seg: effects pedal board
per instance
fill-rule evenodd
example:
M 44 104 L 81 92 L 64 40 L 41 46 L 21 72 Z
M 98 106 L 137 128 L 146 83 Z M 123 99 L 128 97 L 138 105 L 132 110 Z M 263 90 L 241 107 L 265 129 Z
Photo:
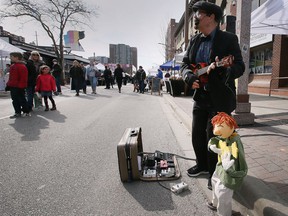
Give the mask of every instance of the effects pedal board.
M 148 170 L 144 170 L 143 173 L 143 177 L 147 177 L 151 178 L 152 177 L 156 177 L 156 170 L 150 169 L 146 169 Z

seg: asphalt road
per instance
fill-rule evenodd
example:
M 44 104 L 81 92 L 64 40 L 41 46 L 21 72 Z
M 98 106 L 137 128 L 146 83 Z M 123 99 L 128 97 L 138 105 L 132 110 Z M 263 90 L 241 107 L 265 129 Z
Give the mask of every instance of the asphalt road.
M 35 110 L 30 117 L 15 119 L 9 119 L 9 115 L 14 114 L 10 98 L 0 98 L 1 111 L 0 116 L 1 139 L 0 150 L 0 215 L 58 216 L 127 215 L 156 215 L 207 216 L 216 214 L 204 206 L 207 198 L 196 179 L 187 177 L 185 170 L 191 166 L 191 161 L 178 159 L 182 176 L 179 180 L 160 182 L 164 186 L 169 188 L 173 185 L 182 181 L 188 184 L 189 190 L 177 195 L 164 188 L 157 182 L 151 182 L 135 181 L 131 183 L 121 183 L 119 175 L 117 153 L 116 149 L 125 129 L 131 127 L 142 127 L 142 133 L 143 147 L 145 152 L 153 152 L 157 150 L 183 155 L 187 151 L 191 150 L 190 134 L 174 113 L 173 109 L 165 101 L 162 96 L 134 93 L 131 85 L 124 86 L 121 94 L 115 89 L 106 90 L 102 87 L 98 87 L 96 95 L 89 94 L 76 97 L 74 92 L 64 88 L 63 95 L 55 97 L 57 111 L 44 112 L 43 110 Z

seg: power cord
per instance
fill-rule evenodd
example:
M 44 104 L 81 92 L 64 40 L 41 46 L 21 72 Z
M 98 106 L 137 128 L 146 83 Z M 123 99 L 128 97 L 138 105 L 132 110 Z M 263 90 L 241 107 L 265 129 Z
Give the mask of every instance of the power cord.
M 158 184 L 165 189 L 171 191 L 171 188 L 169 187 L 167 187 L 161 183 L 159 179 L 158 180 L 159 175 L 156 176 Z
M 185 160 L 189 160 L 196 161 L 196 159 L 192 158 L 185 157 L 177 154 L 171 153 L 166 153 L 172 155 L 173 155 L 178 158 L 184 159 Z M 150 154 L 154 154 L 155 153 L 149 152 L 139 152 L 138 155 Z M 158 152 L 163 153 L 163 152 L 157 150 L 154 152 Z

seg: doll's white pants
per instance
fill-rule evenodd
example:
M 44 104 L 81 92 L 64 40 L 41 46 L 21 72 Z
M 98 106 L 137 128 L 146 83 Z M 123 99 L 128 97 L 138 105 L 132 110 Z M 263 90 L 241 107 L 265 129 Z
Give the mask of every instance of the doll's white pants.
M 234 191 L 224 186 L 221 182 L 216 172 L 214 172 L 211 180 L 212 184 L 212 202 L 214 206 L 217 206 L 217 212 L 218 216 L 231 216 L 232 214 L 232 201 L 233 193 Z

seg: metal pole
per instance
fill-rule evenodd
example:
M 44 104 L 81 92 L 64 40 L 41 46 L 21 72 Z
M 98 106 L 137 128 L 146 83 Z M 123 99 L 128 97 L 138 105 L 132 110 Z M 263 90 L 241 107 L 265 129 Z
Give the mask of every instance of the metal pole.
M 243 75 L 238 79 L 237 94 L 237 106 L 233 115 L 239 125 L 249 125 L 254 123 L 255 115 L 251 111 L 251 104 L 249 101 L 248 88 L 249 66 L 250 44 L 250 37 L 251 15 L 251 0 L 237 0 L 237 5 L 236 28 L 236 33 L 239 39 L 240 48 L 242 52 L 243 59 L 245 64 L 245 71 Z
M 189 39 L 189 37 L 188 39 L 189 33 L 189 0 L 186 0 L 185 9 L 185 13 L 184 28 L 184 35 L 185 49 L 185 51 L 188 45 Z

